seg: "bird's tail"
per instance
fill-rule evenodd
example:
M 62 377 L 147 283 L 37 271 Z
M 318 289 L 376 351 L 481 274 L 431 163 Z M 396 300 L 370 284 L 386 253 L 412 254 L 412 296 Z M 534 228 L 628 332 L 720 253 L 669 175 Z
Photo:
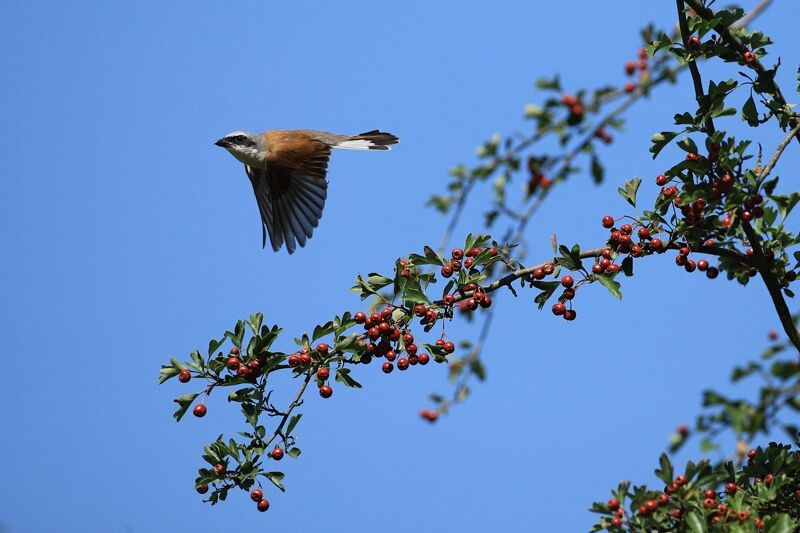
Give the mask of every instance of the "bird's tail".
M 390 150 L 390 145 L 398 144 L 399 138 L 389 133 L 383 132 L 379 130 L 373 130 L 371 131 L 348 137 L 344 140 L 340 141 L 333 145 L 334 148 L 350 149 L 355 150 Z

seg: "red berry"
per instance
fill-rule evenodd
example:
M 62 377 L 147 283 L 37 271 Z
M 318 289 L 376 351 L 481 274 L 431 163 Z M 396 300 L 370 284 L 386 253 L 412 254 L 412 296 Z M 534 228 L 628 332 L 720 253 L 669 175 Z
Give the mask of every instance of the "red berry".
M 620 502 L 617 498 L 613 497 L 606 503 L 609 509 L 609 510 L 613 511 L 617 510 L 620 506 Z
M 668 184 L 669 179 L 666 175 L 662 174 L 661 174 L 656 177 L 656 183 L 658 186 L 662 186 L 666 185 L 667 182 Z
M 569 107 L 576 105 L 578 101 L 577 100 L 573 95 L 567 93 L 567 94 L 562 95 L 561 102 L 566 106 L 571 106 Z
M 316 375 L 319 380 L 324 381 L 328 380 L 330 375 L 330 369 L 327 367 L 322 367 L 317 370 L 317 371 Z
M 266 499 L 260 499 L 262 500 L 258 501 L 257 506 L 258 511 L 263 512 L 267 511 L 268 510 L 270 505 L 268 500 Z
M 299 356 L 295 354 L 288 356 L 288 363 L 290 367 L 295 367 L 300 365 L 301 364 L 301 360 Z
M 638 230 L 637 234 L 639 238 L 644 240 L 650 238 L 650 232 L 647 228 L 643 227 Z
M 235 356 L 233 356 L 228 358 L 227 363 L 227 368 L 231 371 L 236 371 L 239 367 L 241 363 L 240 359 Z
M 234 348 L 231 348 L 230 353 L 232 355 L 239 355 L 240 353 L 240 349 L 236 347 L 232 347 Z
M 576 311 L 572 309 L 568 309 L 566 310 L 565 310 L 563 315 L 565 320 L 570 321 L 574 320 L 576 317 Z
M 196 489 L 199 494 L 203 494 L 207 493 L 209 488 L 207 484 L 205 484 L 198 487 L 196 487 Z
M 408 359 L 406 358 L 401 358 L 397 360 L 397 366 L 398 370 L 403 371 L 407 369 L 408 369 L 409 365 L 410 364 Z
M 464 256 L 464 252 L 463 250 L 459 248 L 454 248 L 451 253 L 452 259 L 457 260 L 461 260 Z
M 738 488 L 736 484 L 732 482 L 728 482 L 725 487 L 726 491 L 729 495 L 733 495 L 737 492 Z
M 709 488 L 704 490 L 704 494 L 705 498 L 710 499 L 715 499 L 716 497 L 716 492 L 712 489 Z
M 328 344 L 324 343 L 321 343 L 317 345 L 316 349 L 320 354 L 325 355 L 329 352 L 329 348 Z
M 758 452 L 754 449 L 750 449 L 747 454 L 749 459 L 753 459 L 756 457 L 757 453 Z M 775 334 L 776 339 L 777 338 L 777 334 Z M 769 332 L 772 333 L 774 332 Z
M 250 494 L 251 499 L 256 502 L 261 501 L 263 498 L 263 491 L 260 489 L 253 489 Z
M 684 475 L 680 475 L 675 478 L 675 482 L 678 486 L 682 486 L 686 484 L 687 482 L 687 477 Z
M 592 265 L 592 272 L 595 274 L 601 274 L 608 268 L 603 266 L 602 262 L 597 262 Z M 604 260 L 607 261 L 609 260 Z
M 709 265 L 707 261 L 703 259 L 697 261 L 697 266 L 698 270 L 703 271 L 707 271 L 709 267 Z
M 427 308 L 423 305 L 419 304 L 414 307 L 414 314 L 419 317 L 421 317 L 425 315 L 427 311 Z
M 397 356 L 397 352 L 393 349 L 389 349 L 385 354 L 385 358 L 389 361 L 393 361 L 395 360 Z
M 573 287 L 574 281 L 573 277 L 569 275 L 562 276 L 561 285 L 567 288 Z
M 672 517 L 676 519 L 680 519 L 683 513 L 681 508 L 674 508 L 671 512 Z
M 620 527 L 622 523 L 622 519 L 618 517 L 613 517 L 611 520 L 611 522 L 612 526 L 616 527 Z
M 614 219 L 611 215 L 607 215 L 602 218 L 602 223 L 603 227 L 609 229 L 613 227 L 614 225 Z
M 312 364 L 313 360 L 309 353 L 304 352 L 299 356 L 300 358 L 300 364 L 303 366 L 308 366 Z
M 652 512 L 656 510 L 658 506 L 657 502 L 653 500 L 647 500 L 644 505 L 648 512 Z
M 536 268 L 533 273 L 533 275 L 534 279 L 539 280 L 543 279 L 545 276 L 544 270 L 541 268 Z
M 449 341 L 448 341 L 443 344 L 443 347 L 446 353 L 451 353 L 455 351 L 455 346 L 453 342 Z
M 353 316 L 354 320 L 357 324 L 362 324 L 367 321 L 366 320 L 366 314 L 360 311 L 355 313 L 354 318 Z
M 319 389 L 319 393 L 322 398 L 330 398 L 333 392 L 332 388 L 328 385 L 322 385 Z
M 191 378 L 191 374 L 189 370 L 187 369 L 182 369 L 179 374 L 178 378 L 181 383 L 185 383 L 189 382 Z
M 757 60 L 756 56 L 752 51 L 748 50 L 742 54 L 742 58 L 744 62 L 746 65 L 750 65 L 754 64 Z
M 661 493 L 663 494 L 659 494 L 657 498 L 657 502 L 660 507 L 665 505 L 669 503 L 670 499 L 670 497 L 666 494 Z
M 547 263 L 543 268 L 545 275 L 552 275 L 554 272 L 555 268 L 553 264 L 551 263 Z
M 744 510 L 742 510 L 737 515 L 740 522 L 744 522 L 748 520 L 749 519 L 749 515 L 748 511 Z
M 709 267 L 706 273 L 706 274 L 709 279 L 713 279 L 717 277 L 719 273 L 719 270 L 715 267 Z
M 711 509 L 715 507 L 716 506 L 716 502 L 714 499 L 710 498 L 705 498 L 703 502 L 703 507 L 706 509 Z
M 566 311 L 566 307 L 563 303 L 559 302 L 557 302 L 552 306 L 552 310 L 553 314 L 558 316 L 560 315 L 564 315 L 565 311 Z
M 390 362 L 388 361 L 383 363 L 382 367 L 382 371 L 387 374 L 391 373 L 393 371 L 394 367 L 394 365 Z
M 206 415 L 207 409 L 206 407 L 202 402 L 194 407 L 193 412 L 194 416 L 201 418 Z
M 620 233 L 623 235 L 630 235 L 632 232 L 632 227 L 631 225 L 626 223 L 620 226 Z
M 423 353 L 418 356 L 420 366 L 421 365 L 426 365 L 429 361 L 429 355 Z
M 220 477 L 224 475 L 226 471 L 226 467 L 223 463 L 219 463 L 214 465 L 213 469 L 216 475 Z
M 448 278 L 452 276 L 453 272 L 453 268 L 450 265 L 446 265 L 441 267 L 440 272 L 443 277 Z
M 276 445 L 272 451 L 270 455 L 273 459 L 278 461 L 282 459 L 284 455 L 284 451 L 280 446 Z
M 636 62 L 632 61 L 627 61 L 625 64 L 624 71 L 625 69 L 626 74 L 631 75 L 635 72 L 636 68 Z
M 636 85 L 631 81 L 627 81 L 624 85 L 624 91 L 628 93 L 631 93 L 635 91 L 636 87 Z
M 370 339 L 375 340 L 379 338 L 380 336 L 380 331 L 378 327 L 377 326 L 374 326 L 370 327 L 367 333 Z
M 571 300 L 574 298 L 575 294 L 575 289 L 569 288 L 568 288 L 563 291 L 562 296 L 565 300 Z
M 696 36 L 691 36 L 687 41 L 688 47 L 693 50 L 696 50 L 700 48 L 701 44 L 701 43 L 700 39 Z

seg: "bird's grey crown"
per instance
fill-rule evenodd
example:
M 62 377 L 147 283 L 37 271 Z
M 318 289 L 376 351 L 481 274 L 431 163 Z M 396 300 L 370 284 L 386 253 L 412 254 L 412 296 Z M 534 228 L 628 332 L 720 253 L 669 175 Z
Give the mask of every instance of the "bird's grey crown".
M 242 131 L 235 131 L 226 135 L 224 139 L 232 145 L 236 145 L 250 147 L 255 147 L 258 143 L 258 136 L 253 133 Z

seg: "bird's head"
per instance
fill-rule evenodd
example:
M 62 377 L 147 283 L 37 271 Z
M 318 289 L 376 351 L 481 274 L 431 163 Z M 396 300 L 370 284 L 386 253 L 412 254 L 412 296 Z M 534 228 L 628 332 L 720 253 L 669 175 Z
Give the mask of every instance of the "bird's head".
M 259 166 L 263 164 L 265 153 L 265 148 L 262 136 L 247 132 L 237 131 L 227 134 L 227 135 L 215 142 L 215 145 L 225 148 L 229 152 L 238 160 L 247 165 L 254 166 Z

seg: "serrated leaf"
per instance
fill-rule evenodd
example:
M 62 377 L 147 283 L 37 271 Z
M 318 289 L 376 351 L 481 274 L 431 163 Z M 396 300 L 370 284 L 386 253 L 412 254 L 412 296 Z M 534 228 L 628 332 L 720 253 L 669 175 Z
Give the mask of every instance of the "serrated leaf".
M 283 492 L 285 492 L 285 487 L 281 482 L 285 475 L 281 472 L 267 472 L 263 475 L 279 489 Z
M 678 135 L 678 132 L 663 131 L 653 135 L 651 138 L 651 146 L 649 150 L 653 155 L 654 160 L 660 152 L 668 144 Z
M 600 275 L 596 277 L 602 285 L 606 287 L 611 294 L 618 299 L 622 299 L 622 295 L 620 290 L 621 284 L 611 277 L 606 275 Z
M 619 187 L 618 190 L 619 194 L 629 203 L 636 208 L 636 197 L 639 187 L 641 183 L 641 178 L 636 177 L 631 180 L 626 180 L 624 189 Z
M 344 383 L 346 387 L 360 388 L 363 386 L 350 376 L 350 368 L 339 368 L 336 372 L 335 381 Z
M 159 385 L 170 379 L 176 376 L 181 372 L 177 369 L 171 366 L 162 366 L 160 371 L 159 380 Z
M 686 137 L 677 142 L 677 145 L 683 150 L 688 153 L 693 153 L 697 154 L 698 150 L 697 146 L 693 139 Z
M 191 393 L 182 396 L 173 400 L 176 403 L 178 403 L 179 407 L 172 416 L 179 422 L 193 402 L 197 397 L 200 393 Z
M 752 95 L 747 99 L 742 109 L 742 119 L 747 122 L 748 125 L 752 127 L 759 126 L 758 113 L 754 99 Z

